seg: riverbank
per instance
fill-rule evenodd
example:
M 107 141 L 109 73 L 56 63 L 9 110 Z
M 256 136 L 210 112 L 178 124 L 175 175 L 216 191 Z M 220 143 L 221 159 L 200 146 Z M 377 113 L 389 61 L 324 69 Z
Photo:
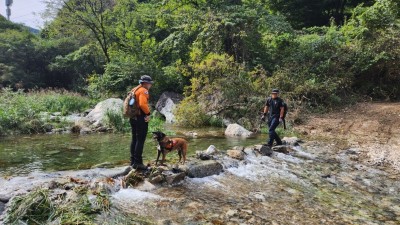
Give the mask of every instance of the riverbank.
M 332 154 L 340 154 L 344 152 L 351 152 L 355 155 L 354 159 L 356 159 L 363 163 L 380 168 L 392 170 L 393 173 L 400 173 L 400 103 L 386 103 L 381 102 L 377 103 L 359 103 L 342 109 L 337 111 L 324 114 L 315 114 L 306 116 L 304 124 L 295 126 L 295 130 L 300 133 L 306 138 L 310 140 L 325 140 L 334 146 Z

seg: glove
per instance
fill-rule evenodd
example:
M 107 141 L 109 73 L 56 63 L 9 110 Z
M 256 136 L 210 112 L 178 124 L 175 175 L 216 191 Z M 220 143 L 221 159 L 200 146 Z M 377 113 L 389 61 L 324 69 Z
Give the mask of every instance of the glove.
M 282 123 L 283 121 L 283 119 L 281 118 L 279 118 L 279 123 Z

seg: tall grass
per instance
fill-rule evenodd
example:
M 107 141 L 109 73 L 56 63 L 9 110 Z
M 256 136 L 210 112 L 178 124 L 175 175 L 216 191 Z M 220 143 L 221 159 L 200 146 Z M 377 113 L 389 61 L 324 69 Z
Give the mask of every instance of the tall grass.
M 122 132 L 129 132 L 131 131 L 131 127 L 129 121 L 129 119 L 123 118 L 122 113 L 118 113 L 110 110 L 106 112 L 107 120 L 107 125 L 113 128 L 115 130 L 113 131 Z M 167 134 L 171 134 L 174 132 L 169 131 L 165 131 L 165 121 L 160 117 L 156 116 L 152 116 L 149 122 L 148 133 L 150 133 L 156 131 L 162 131 Z
M 20 91 L 15 92 L 9 89 L 2 89 L 0 92 L 0 135 L 3 135 L 13 133 L 39 133 L 44 131 L 44 123 L 40 117 L 40 112 L 60 112 L 64 115 L 75 112 L 80 112 L 88 108 L 93 105 L 93 102 L 88 98 L 75 93 L 62 90 L 45 90 L 31 91 L 27 93 Z

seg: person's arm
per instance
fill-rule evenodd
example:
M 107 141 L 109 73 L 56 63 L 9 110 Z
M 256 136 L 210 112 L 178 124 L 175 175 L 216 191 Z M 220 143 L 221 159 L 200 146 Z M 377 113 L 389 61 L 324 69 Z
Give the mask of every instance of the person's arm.
M 150 109 L 148 103 L 148 94 L 144 93 L 145 92 L 140 92 L 138 98 L 139 96 L 138 101 L 139 99 L 139 105 L 140 109 L 144 112 L 146 116 L 150 116 Z
M 280 120 L 283 120 L 284 114 L 284 108 L 282 105 L 280 108 Z
M 264 115 L 265 116 L 266 116 L 269 110 L 269 106 L 266 105 L 264 108 L 264 113 L 263 111 Z

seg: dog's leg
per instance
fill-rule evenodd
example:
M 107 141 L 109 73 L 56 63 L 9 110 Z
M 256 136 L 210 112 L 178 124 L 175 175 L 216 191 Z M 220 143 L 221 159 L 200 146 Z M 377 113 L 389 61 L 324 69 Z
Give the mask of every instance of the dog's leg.
M 161 152 L 159 149 L 158 152 L 156 162 L 156 166 L 158 164 L 159 158 L 161 154 Z
M 179 161 L 180 164 L 182 157 L 182 150 L 180 149 L 178 149 Z
M 185 144 L 182 148 L 183 160 L 183 164 L 185 164 L 186 160 L 187 148 L 187 144 Z
M 162 151 L 162 158 L 161 165 L 165 166 L 164 162 L 166 161 L 166 155 L 165 151 Z

